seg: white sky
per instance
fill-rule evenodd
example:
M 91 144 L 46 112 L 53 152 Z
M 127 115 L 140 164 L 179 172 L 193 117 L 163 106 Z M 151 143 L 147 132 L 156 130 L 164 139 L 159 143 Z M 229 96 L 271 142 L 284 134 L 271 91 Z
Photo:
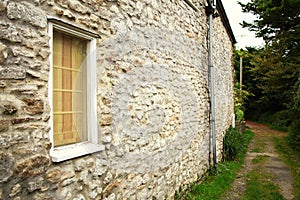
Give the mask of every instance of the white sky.
M 222 0 L 222 1 L 224 7 L 232 29 L 235 37 L 237 41 L 236 45 L 237 49 L 244 48 L 247 46 L 257 47 L 263 45 L 263 39 L 261 38 L 256 38 L 255 36 L 255 32 L 251 32 L 246 28 L 242 28 L 242 26 L 238 24 L 243 22 L 243 20 L 249 22 L 253 21 L 255 18 L 255 16 L 249 13 L 243 13 L 241 7 L 237 2 L 239 1 L 243 3 L 246 3 L 251 1 L 249 0 Z

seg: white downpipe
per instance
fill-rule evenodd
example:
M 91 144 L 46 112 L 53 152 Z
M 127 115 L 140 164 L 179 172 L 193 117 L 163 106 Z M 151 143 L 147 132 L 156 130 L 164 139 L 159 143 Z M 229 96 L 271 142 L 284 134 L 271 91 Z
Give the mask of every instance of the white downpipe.
M 211 130 L 213 157 L 213 166 L 215 170 L 217 169 L 216 165 L 217 163 L 216 144 L 215 117 L 215 100 L 214 95 L 215 97 L 214 86 L 214 77 L 215 77 L 213 61 L 213 15 L 214 11 L 209 13 L 209 71 L 210 85 L 209 83 L 210 89 L 211 109 Z M 207 2 L 210 4 L 207 6 L 211 6 L 211 9 L 214 10 L 216 3 L 215 5 L 215 1 L 211 2 Z

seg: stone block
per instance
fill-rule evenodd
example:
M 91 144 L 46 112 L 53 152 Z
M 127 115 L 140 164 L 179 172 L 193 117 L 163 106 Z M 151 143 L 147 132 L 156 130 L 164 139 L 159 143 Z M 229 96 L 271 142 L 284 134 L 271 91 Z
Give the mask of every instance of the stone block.
M 101 125 L 106 126 L 111 124 L 113 119 L 111 115 L 103 115 L 102 117 L 101 115 L 100 123 Z
M 102 142 L 105 143 L 110 143 L 112 141 L 112 137 L 109 135 L 104 136 L 102 138 Z M 0 133 L 1 131 L 1 120 L 0 122 Z
M 6 153 L 2 151 L 0 151 L 0 183 L 2 183 L 7 182 L 9 178 L 13 175 L 13 170 L 12 172 L 13 166 L 15 162 L 14 158 L 9 154 Z
M 6 102 L 5 104 L 4 102 L 2 106 L 1 106 L 3 110 L 3 114 L 6 115 L 11 115 L 17 112 L 18 110 L 18 109 L 14 104 L 10 102 Z
M 31 121 L 35 119 L 36 118 L 28 117 L 19 117 L 11 119 L 11 123 L 14 124 L 18 124 Z
M 14 25 L 6 23 L 0 23 L 0 38 L 2 38 L 7 40 L 11 42 L 18 42 L 18 43 L 22 41 L 22 36 L 21 38 L 20 34 Z
M 88 12 L 88 11 L 87 7 L 83 6 L 82 4 L 77 1 L 73 0 L 69 0 L 68 3 L 69 8 L 77 12 L 84 14 Z
M 35 155 L 35 156 L 28 158 L 25 159 L 15 164 L 15 170 L 18 176 L 21 177 L 30 177 L 35 176 L 41 174 L 45 172 L 46 167 L 48 167 L 50 163 L 50 158 L 43 155 Z
M 41 189 L 42 185 L 42 181 L 39 181 L 35 180 L 30 182 L 29 181 L 27 189 L 29 192 L 33 192 L 37 190 Z
M 21 20 L 25 22 L 28 22 L 33 25 L 38 27 L 45 28 L 47 25 L 47 21 L 45 13 L 42 10 L 38 9 L 34 6 L 28 3 L 22 3 L 24 4 L 12 2 L 8 4 L 7 9 L 7 17 L 10 19 L 16 19 Z
M 50 194 L 46 193 L 36 193 L 33 198 L 33 200 L 42 200 L 40 199 L 47 200 L 53 200 L 57 199 L 57 195 L 55 195 L 51 196 Z
M 26 77 L 26 70 L 24 68 L 20 67 L 5 67 L 5 68 L 0 66 L 0 80 L 11 79 L 18 80 L 27 78 Z
M 0 132 L 3 132 L 8 130 L 9 128 L 9 120 L 3 119 L 1 119 L 0 122 Z
M 18 183 L 14 185 L 11 190 L 9 195 L 10 197 L 14 197 L 20 192 L 22 188 L 20 184 Z
M 44 105 L 43 101 L 39 100 L 40 99 L 28 98 L 23 98 L 25 99 L 21 99 L 25 102 L 26 102 L 27 106 L 24 107 L 25 112 L 30 115 L 42 114 L 44 110 Z
M 4 62 L 8 55 L 8 49 L 6 45 L 0 42 L 0 64 Z
M 75 178 L 68 178 L 70 179 L 65 179 L 65 180 L 61 182 L 60 186 L 64 187 L 69 185 L 77 181 L 76 180 Z
M 52 183 L 56 183 L 61 181 L 61 177 L 63 173 L 61 169 L 57 168 L 54 168 L 54 169 L 47 171 L 45 177 L 46 180 Z

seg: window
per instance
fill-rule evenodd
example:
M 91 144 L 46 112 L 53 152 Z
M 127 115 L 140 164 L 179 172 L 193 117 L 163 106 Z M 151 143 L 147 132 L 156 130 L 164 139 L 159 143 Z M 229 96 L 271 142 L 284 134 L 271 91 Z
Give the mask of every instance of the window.
M 98 144 L 97 117 L 96 94 L 97 83 L 96 78 L 96 39 L 97 35 L 62 22 L 58 20 L 51 18 L 49 23 L 50 45 L 51 49 L 50 64 L 49 89 L 49 101 L 51 105 L 51 116 L 50 123 L 51 129 L 50 133 L 52 145 L 50 152 L 53 161 L 58 162 L 80 156 L 103 150 L 103 146 Z

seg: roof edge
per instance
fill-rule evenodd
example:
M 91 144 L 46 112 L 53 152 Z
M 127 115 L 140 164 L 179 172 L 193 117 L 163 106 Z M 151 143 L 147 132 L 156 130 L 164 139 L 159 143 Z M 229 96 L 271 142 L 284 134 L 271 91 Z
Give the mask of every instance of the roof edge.
M 220 16 L 223 21 L 225 27 L 233 44 L 236 44 L 237 42 L 236 40 L 230 24 L 229 21 L 228 16 L 227 18 L 226 12 L 224 8 L 223 4 L 221 0 L 217 0 L 217 6 L 216 4 L 217 9 L 219 12 Z

